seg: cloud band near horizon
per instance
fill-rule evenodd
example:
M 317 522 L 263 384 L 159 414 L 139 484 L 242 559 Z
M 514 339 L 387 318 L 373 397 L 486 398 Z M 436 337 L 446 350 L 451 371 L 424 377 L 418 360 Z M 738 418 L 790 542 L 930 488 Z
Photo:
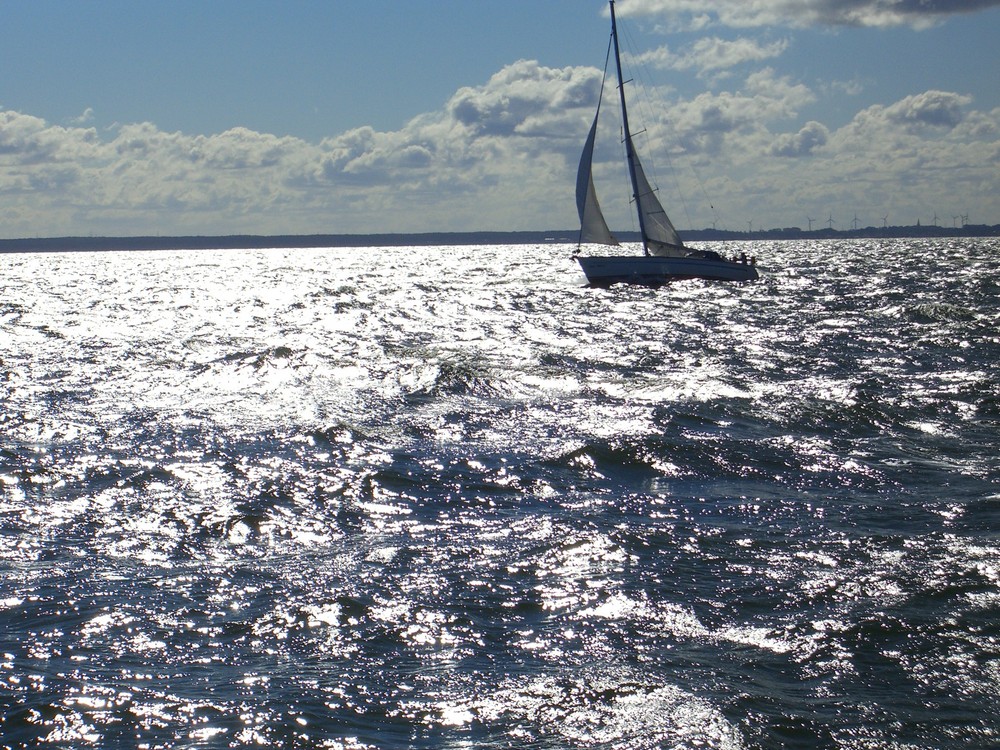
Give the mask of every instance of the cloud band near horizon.
M 440 110 L 420 115 L 393 132 L 362 127 L 314 143 L 237 127 L 211 136 L 163 131 L 150 122 L 120 125 L 104 130 L 79 124 L 56 125 L 28 113 L 0 110 L 0 236 L 203 234 L 287 234 L 562 229 L 576 226 L 573 189 L 577 158 L 597 100 L 602 72 L 590 67 L 551 68 L 524 59 L 501 69 L 484 85 L 459 89 Z M 869 215 L 869 222 L 890 213 L 905 224 L 934 215 L 971 214 L 973 223 L 996 223 L 994 198 L 1000 191 L 1000 109 L 978 110 L 968 94 L 928 89 L 890 103 L 861 108 L 841 127 L 813 120 L 788 127 L 818 94 L 808 87 L 766 68 L 743 75 L 732 88 L 681 100 L 676 93 L 660 119 L 647 124 L 646 146 L 653 155 L 669 153 L 679 176 L 665 181 L 684 196 L 708 196 L 703 207 L 665 192 L 664 197 L 679 227 L 731 226 L 798 226 L 807 214 Z M 610 219 L 620 228 L 630 229 L 629 206 L 598 185 Z M 609 174 L 619 154 L 608 147 L 598 154 Z

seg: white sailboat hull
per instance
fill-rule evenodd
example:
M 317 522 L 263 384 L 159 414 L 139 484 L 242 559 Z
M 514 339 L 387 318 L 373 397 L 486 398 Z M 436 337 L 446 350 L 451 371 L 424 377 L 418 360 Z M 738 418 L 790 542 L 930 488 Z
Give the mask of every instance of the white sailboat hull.
M 685 279 L 701 279 L 739 281 L 755 280 L 759 278 L 755 264 L 710 258 L 647 256 L 575 256 L 591 286 L 606 286 L 617 283 L 657 285 Z

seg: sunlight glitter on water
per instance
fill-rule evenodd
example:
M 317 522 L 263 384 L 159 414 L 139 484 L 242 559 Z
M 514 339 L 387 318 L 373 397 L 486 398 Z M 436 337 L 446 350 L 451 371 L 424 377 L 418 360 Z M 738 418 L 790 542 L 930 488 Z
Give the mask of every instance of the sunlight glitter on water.
M 992 249 L 942 250 L 940 274 L 868 273 L 864 247 L 781 243 L 753 248 L 774 269 L 755 285 L 680 284 L 667 289 L 586 289 L 564 246 L 5 256 L 7 283 L 0 294 L 2 398 L 0 464 L 0 599 L 0 623 L 12 636 L 0 661 L 5 741 L 22 748 L 48 738 L 75 745 L 306 744 L 333 747 L 506 747 L 513 743 L 568 747 L 869 747 L 903 743 L 977 748 L 995 740 L 997 547 L 991 535 L 997 497 L 996 262 Z M 905 258 L 906 246 L 882 242 L 880 258 Z

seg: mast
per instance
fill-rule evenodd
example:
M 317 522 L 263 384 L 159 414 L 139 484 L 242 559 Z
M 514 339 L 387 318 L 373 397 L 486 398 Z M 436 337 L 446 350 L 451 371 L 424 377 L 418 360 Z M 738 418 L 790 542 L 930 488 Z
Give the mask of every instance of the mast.
M 644 217 L 640 206 L 639 189 L 635 164 L 636 158 L 629 126 L 624 88 L 625 82 L 623 78 L 619 47 L 615 10 L 615 0 L 609 0 L 612 26 L 612 34 L 616 67 L 619 86 L 619 95 L 622 114 L 622 121 L 625 138 L 626 155 L 631 183 L 638 216 L 644 255 L 650 255 L 648 248 Z

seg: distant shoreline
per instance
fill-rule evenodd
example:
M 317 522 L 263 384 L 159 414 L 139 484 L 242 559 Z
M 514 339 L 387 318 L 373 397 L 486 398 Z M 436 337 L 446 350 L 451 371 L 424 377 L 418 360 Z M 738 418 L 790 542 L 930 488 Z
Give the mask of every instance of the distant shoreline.
M 0 239 L 0 252 L 51 252 L 74 251 L 223 249 L 268 249 L 343 247 L 402 247 L 407 246 L 576 243 L 577 230 L 553 230 L 549 231 L 349 234 L 185 236 L 69 237 Z M 808 231 L 797 227 L 758 231 L 752 233 L 710 229 L 682 231 L 680 236 L 687 242 L 766 240 L 924 238 L 1000 236 L 1000 225 L 968 225 L 958 228 L 918 225 L 841 231 L 830 229 Z M 638 241 L 637 232 L 622 232 L 617 234 L 622 241 Z

